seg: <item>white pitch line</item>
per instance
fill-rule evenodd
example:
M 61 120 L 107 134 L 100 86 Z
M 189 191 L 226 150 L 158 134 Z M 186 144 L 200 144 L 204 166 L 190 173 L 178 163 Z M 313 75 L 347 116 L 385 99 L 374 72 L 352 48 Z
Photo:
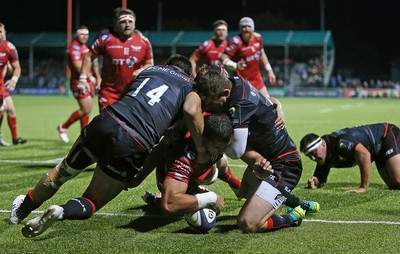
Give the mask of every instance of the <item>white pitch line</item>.
M 342 224 L 377 224 L 396 225 L 400 225 L 400 222 L 390 221 L 355 221 L 333 220 L 311 219 L 304 219 L 303 222 L 321 223 Z M 152 215 L 138 214 L 116 213 L 101 212 L 97 212 L 93 215 L 96 216 L 117 217 L 167 217 L 163 215 Z M 9 213 L 12 211 L 8 210 L 0 210 L 0 213 Z M 43 213 L 43 211 L 34 211 L 31 213 L 39 214 Z
M 63 159 L 61 158 L 58 158 L 54 159 L 46 160 L 42 161 L 26 160 L 0 160 L 0 163 L 18 163 L 35 164 L 54 164 L 59 162 Z

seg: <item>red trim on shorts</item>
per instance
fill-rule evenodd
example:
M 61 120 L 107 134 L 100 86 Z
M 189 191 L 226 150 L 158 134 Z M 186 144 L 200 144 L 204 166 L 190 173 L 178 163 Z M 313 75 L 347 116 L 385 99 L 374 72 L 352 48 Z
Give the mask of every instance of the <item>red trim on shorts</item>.
M 281 158 L 294 153 L 298 152 L 297 148 L 296 150 L 290 151 L 282 154 L 277 157 L 270 160 L 271 161 L 273 161 Z
M 108 108 L 104 108 L 105 111 L 120 125 L 128 134 L 133 139 L 146 151 L 148 151 L 148 149 L 138 140 L 133 136 L 131 134 L 125 127 L 120 124 L 120 120 L 116 117 L 115 116 L 113 113 L 108 110 Z

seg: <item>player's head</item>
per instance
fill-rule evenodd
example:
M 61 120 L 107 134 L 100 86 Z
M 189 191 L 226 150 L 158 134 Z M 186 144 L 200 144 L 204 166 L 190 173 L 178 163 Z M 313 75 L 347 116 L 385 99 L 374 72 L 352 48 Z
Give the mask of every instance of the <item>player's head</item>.
M 222 20 L 216 20 L 213 24 L 213 28 L 216 40 L 221 40 L 221 41 L 225 40 L 228 34 L 228 25 L 226 21 Z
M 205 146 L 208 152 L 214 155 L 218 155 L 222 154 L 225 149 L 231 142 L 233 133 L 233 129 L 231 121 L 227 115 L 222 113 L 212 114 L 204 116 L 204 123 L 203 138 Z
M 309 133 L 302 138 L 300 142 L 300 151 L 304 153 L 307 157 L 321 165 L 325 163 L 327 152 L 326 142 L 320 137 L 316 134 L 312 133 Z
M 123 39 L 129 38 L 134 32 L 136 19 L 136 15 L 135 14 L 132 10 L 128 9 L 116 8 L 114 11 L 113 28 L 114 32 Z
M 253 19 L 252 19 L 249 17 L 243 17 L 239 22 L 239 30 L 241 34 L 243 40 L 248 41 L 251 37 L 252 36 L 255 29 L 255 25 Z
M 82 44 L 86 44 L 87 41 L 89 37 L 89 29 L 85 26 L 83 25 L 79 27 L 76 31 L 76 37 L 78 41 Z
M 219 111 L 223 106 L 226 103 L 227 99 L 230 95 L 232 87 L 232 84 L 228 78 L 226 72 L 223 68 L 216 66 L 210 65 L 212 66 L 205 66 L 201 67 L 195 79 L 196 84 L 195 89 L 201 98 L 203 107 L 205 111 L 214 112 Z
M 175 54 L 171 56 L 167 59 L 166 65 L 170 66 L 174 66 L 179 68 L 179 69 L 185 73 L 190 76 L 192 72 L 192 65 L 188 58 L 185 56 L 179 54 Z
M 0 42 L 1 42 L 6 39 L 6 32 L 4 23 L 0 22 Z

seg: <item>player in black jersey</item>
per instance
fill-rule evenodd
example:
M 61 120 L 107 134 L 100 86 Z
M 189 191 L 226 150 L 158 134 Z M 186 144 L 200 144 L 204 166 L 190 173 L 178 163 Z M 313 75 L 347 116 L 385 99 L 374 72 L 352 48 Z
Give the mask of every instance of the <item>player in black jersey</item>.
M 151 148 L 158 142 L 165 131 L 179 118 L 183 115 L 185 119 L 199 155 L 198 160 L 202 162 L 210 159 L 202 141 L 201 134 L 204 127 L 201 105 L 201 98 L 209 98 L 208 89 L 198 93 L 193 90 L 194 81 L 190 76 L 192 69 L 190 62 L 186 57 L 179 55 L 173 55 L 167 62 L 166 66 L 152 66 L 141 72 L 132 84 L 126 95 L 119 101 L 103 109 L 99 115 L 83 130 L 68 154 L 61 162 L 40 180 L 33 190 L 28 191 L 27 196 L 20 195 L 14 200 L 10 220 L 12 224 L 17 224 L 45 201 L 52 197 L 63 184 L 83 171 L 86 167 L 97 162 L 93 177 L 82 197 L 72 199 L 62 206 L 54 205 L 46 209 L 43 214 L 27 222 L 21 233 L 26 237 L 33 237 L 41 234 L 52 224 L 57 220 L 70 219 L 88 219 L 97 211 L 118 195 L 121 191 L 127 188 L 128 184 L 140 170 Z
M 308 134 L 303 137 L 300 143 L 300 149 L 309 158 L 317 163 L 313 176 L 308 181 L 308 187 L 312 189 L 323 187 L 326 183 L 331 168 L 350 168 L 357 164 L 359 167 L 361 175 L 361 183 L 359 188 L 347 190 L 349 192 L 362 193 L 367 190 L 370 182 L 371 172 L 371 162 L 375 161 L 375 164 L 382 179 L 390 189 L 400 189 L 400 138 L 399 127 L 393 124 L 386 123 L 373 124 L 342 129 L 320 137 L 313 133 Z
M 267 98 L 262 95 L 246 80 L 238 76 L 229 76 L 230 84 L 224 88 L 224 97 L 216 103 L 208 104 L 207 111 L 222 111 L 231 116 L 234 129 L 234 143 L 224 152 L 230 157 L 234 159 L 240 158 L 249 165 L 242 178 L 241 191 L 241 196 L 247 198 L 246 202 L 240 212 L 237 220 L 239 228 L 245 232 L 259 232 L 279 229 L 283 227 L 299 225 L 306 212 L 315 212 L 319 210 L 319 204 L 315 202 L 302 200 L 290 194 L 300 179 L 302 171 L 302 165 L 300 155 L 293 141 L 285 128 L 277 127 L 276 122 L 278 117 L 277 106 L 278 101 L 274 98 Z M 200 70 L 198 76 L 204 75 L 208 73 L 219 73 L 226 76 L 228 75 L 222 68 L 211 66 Z M 293 208 L 289 214 L 281 216 L 274 214 L 283 203 Z M 202 82 L 201 77 L 196 77 L 196 84 L 199 89 L 208 81 Z

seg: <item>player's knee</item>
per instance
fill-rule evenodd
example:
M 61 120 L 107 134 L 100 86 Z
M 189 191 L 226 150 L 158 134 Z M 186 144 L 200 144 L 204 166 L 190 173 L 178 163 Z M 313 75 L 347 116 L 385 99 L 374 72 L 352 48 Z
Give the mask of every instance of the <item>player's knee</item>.
M 83 171 L 82 169 L 76 169 L 69 166 L 65 158 L 54 168 L 58 171 L 54 180 L 55 181 L 50 181 L 52 180 L 49 176 L 50 185 L 60 188 L 64 183 L 73 178 Z
M 245 233 L 254 233 L 258 232 L 259 227 L 257 224 L 250 221 L 246 218 L 242 216 L 238 216 L 237 219 L 237 224 L 240 230 L 244 232 Z

